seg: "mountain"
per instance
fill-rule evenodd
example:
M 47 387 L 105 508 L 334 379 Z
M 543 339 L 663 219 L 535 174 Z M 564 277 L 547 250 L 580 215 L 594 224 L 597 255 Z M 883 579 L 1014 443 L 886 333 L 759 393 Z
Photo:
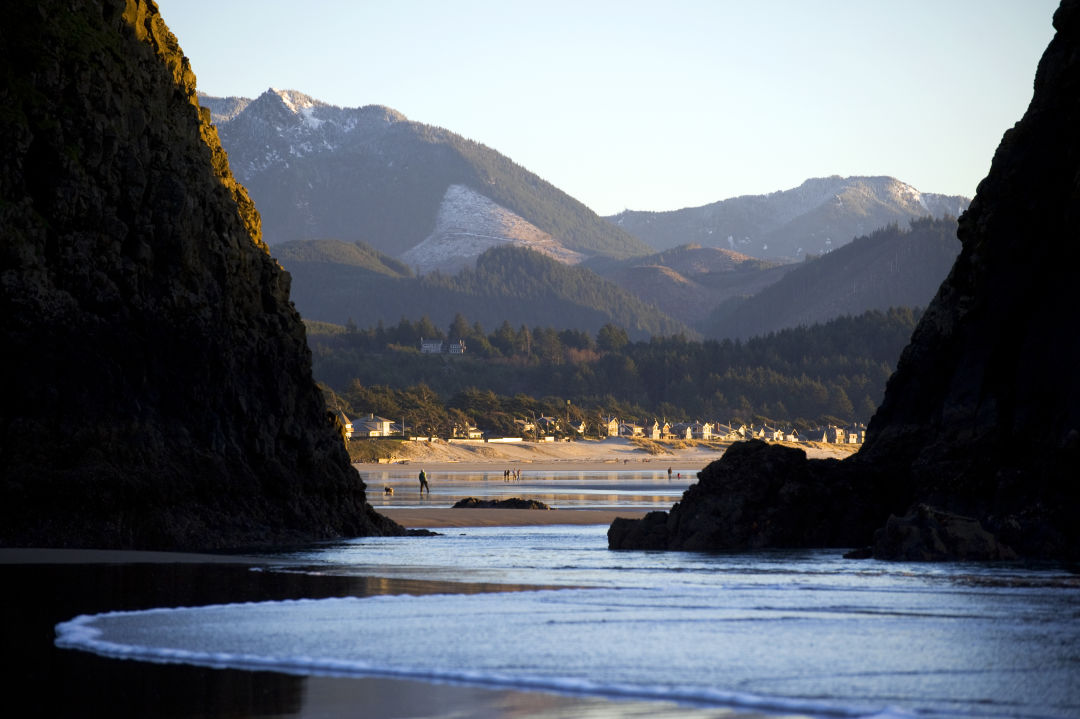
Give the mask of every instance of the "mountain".
M 350 320 L 370 327 L 378 322 L 395 323 L 403 317 L 416 318 L 426 315 L 439 326 L 447 326 L 458 312 L 490 329 L 508 320 L 515 325 L 545 326 L 595 331 L 608 322 L 624 328 L 637 340 L 654 335 L 695 334 L 688 327 L 584 267 L 569 266 L 523 247 L 501 246 L 487 250 L 476 260 L 476 266 L 452 275 L 435 272 L 415 277 L 408 266 L 366 245 L 333 240 L 287 242 L 273 247 L 275 257 L 292 275 L 292 298 L 305 319 L 343 324 Z
M 373 512 L 312 374 L 304 327 L 288 296 L 288 280 L 260 238 L 260 218 L 244 188 L 235 181 L 208 114 L 196 101 L 195 81 L 187 59 L 151 1 L 103 0 L 91 3 L 45 0 L 6 6 L 0 53 L 5 109 L 0 115 L 0 342 L 0 373 L 6 379 L 0 419 L 0 546 L 195 549 L 290 543 L 405 530 Z
M 208 109 L 211 114 L 210 118 L 212 123 L 219 125 L 232 119 L 250 104 L 251 99 L 236 96 L 224 97 L 212 97 L 199 92 L 198 99 L 201 107 Z
M 788 261 L 831 251 L 857 237 L 893 223 L 904 224 L 918 217 L 958 217 L 969 204 L 968 198 L 921 192 L 891 177 L 832 177 L 807 180 L 797 188 L 760 195 L 741 196 L 703 206 L 666 212 L 626 211 L 606 219 L 657 249 L 664 249 L 689 243 L 732 249 L 757 258 Z
M 926 307 L 955 260 L 960 248 L 956 238 L 957 222 L 952 219 L 933 219 L 912 220 L 906 230 L 892 225 L 855 240 L 830 253 L 793 266 L 778 280 L 750 297 L 734 298 L 716 307 L 699 326 L 707 338 L 746 338 L 787 328 L 821 323 L 842 315 L 857 315 L 869 310 L 885 310 L 891 307 Z
M 295 91 L 270 89 L 255 99 L 200 97 L 200 102 L 212 112 L 236 176 L 247 187 L 263 217 L 264 237 L 269 244 L 320 237 L 364 242 L 386 254 L 400 258 L 408 252 L 408 262 L 423 271 L 460 269 L 474 261 L 485 249 L 500 244 L 522 244 L 571 264 L 589 256 L 625 257 L 649 253 L 650 247 L 604 220 L 577 201 L 494 150 L 443 129 L 414 122 L 392 109 L 374 105 L 355 108 L 338 108 Z
M 844 461 L 810 460 L 799 450 L 756 442 L 733 445 L 723 458 L 709 465 L 670 513 L 651 512 L 644 520 L 616 520 L 609 531 L 609 546 L 616 548 L 713 549 L 844 546 L 866 548 L 860 555 L 903 560 L 985 560 L 1022 556 L 1076 560 L 1080 555 L 1080 496 L 1075 487 L 1080 461 L 1080 383 L 1076 379 L 1080 348 L 1073 308 L 1080 233 L 1077 193 L 1080 159 L 1080 0 L 1063 0 L 1052 18 L 1056 33 L 1039 62 L 1031 102 L 1022 119 L 1004 135 L 969 210 L 959 219 L 960 254 L 913 332 L 858 453 Z
M 717 306 L 729 300 L 753 294 L 776 282 L 795 266 L 766 262 L 731 250 L 690 244 L 643 257 L 626 260 L 587 263 L 600 275 L 673 317 L 694 327 L 708 317 Z
M 436 270 L 453 272 L 473 265 L 480 254 L 493 247 L 509 245 L 527 248 L 567 264 L 577 264 L 584 258 L 582 254 L 566 248 L 546 232 L 466 186 L 455 183 L 448 188 L 438 211 L 434 228 L 424 241 L 401 254 L 401 259 L 420 272 Z

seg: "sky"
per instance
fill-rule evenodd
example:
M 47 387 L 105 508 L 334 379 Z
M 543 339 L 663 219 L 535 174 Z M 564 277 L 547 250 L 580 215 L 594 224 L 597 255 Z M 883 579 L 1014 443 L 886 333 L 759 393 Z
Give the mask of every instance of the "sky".
M 701 205 L 736 196 L 794 188 L 810 177 L 889 174 L 923 191 L 973 196 L 1004 133 L 1027 109 L 1038 59 L 1053 35 L 1051 21 L 1057 0 L 618 0 L 304 0 L 157 0 L 163 16 L 192 63 L 200 92 L 256 97 L 269 88 L 293 89 L 337 106 L 385 105 L 421 123 L 439 126 L 493 148 L 606 216 L 626 209 L 662 211 Z

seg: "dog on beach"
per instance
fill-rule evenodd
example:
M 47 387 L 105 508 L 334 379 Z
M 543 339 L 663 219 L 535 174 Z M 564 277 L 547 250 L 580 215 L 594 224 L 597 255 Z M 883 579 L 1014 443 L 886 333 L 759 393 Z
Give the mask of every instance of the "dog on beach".
M 394 494 L 394 490 L 392 487 L 388 486 L 384 486 L 384 495 L 391 496 Z

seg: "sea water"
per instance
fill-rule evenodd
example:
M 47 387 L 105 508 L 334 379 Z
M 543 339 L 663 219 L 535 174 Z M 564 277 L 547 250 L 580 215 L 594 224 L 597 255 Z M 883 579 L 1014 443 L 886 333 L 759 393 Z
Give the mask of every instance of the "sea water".
M 372 538 L 329 544 L 281 556 L 281 571 L 296 571 L 297 562 L 320 573 L 554 586 L 566 589 L 465 595 L 383 596 L 163 609 L 82 617 L 58 626 L 58 644 L 113 656 L 310 674 L 402 677 L 499 687 L 677 701 L 692 705 L 814 716 L 1080 717 L 1080 581 L 1061 565 L 989 564 L 903 564 L 843 559 L 836 550 L 712 554 L 607 550 L 604 525 L 447 529 L 438 537 Z
M 488 471 L 448 470 L 436 472 L 426 471 L 430 492 L 420 495 L 418 476 L 421 464 L 397 465 L 363 470 L 362 475 L 368 487 L 368 500 L 377 508 L 388 506 L 410 508 L 449 506 L 466 496 L 484 500 L 523 497 L 538 500 L 556 509 L 668 509 L 696 479 L 696 470 L 675 466 L 670 478 L 662 462 L 640 463 L 636 469 L 606 470 L 535 470 L 527 465 L 514 467 L 521 471 L 513 479 L 507 480 L 501 467 Z M 388 486 L 394 494 L 383 493 Z

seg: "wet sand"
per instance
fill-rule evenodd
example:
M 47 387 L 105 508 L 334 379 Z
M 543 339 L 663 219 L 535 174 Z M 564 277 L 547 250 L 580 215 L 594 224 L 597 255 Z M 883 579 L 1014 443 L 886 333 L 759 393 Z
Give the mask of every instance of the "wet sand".
M 565 524 L 573 525 L 594 524 L 610 524 L 616 517 L 641 518 L 650 510 L 625 509 L 558 509 L 546 510 L 467 508 L 399 508 L 384 506 L 376 508 L 379 512 L 408 528 L 473 527 L 550 525 Z
M 218 669 L 111 659 L 54 647 L 55 625 L 79 615 L 116 610 L 321 597 L 514 591 L 537 588 L 532 586 L 338 576 L 321 567 L 319 573 L 306 573 L 297 562 L 281 571 L 266 571 L 283 563 L 271 556 L 98 550 L 0 548 L 0 604 L 5 616 L 2 669 L 10 705 L 29 707 L 35 716 L 175 717 L 249 717 L 253 719 L 316 717 L 327 719 L 361 716 L 382 719 L 431 717 L 568 719 L 572 717 L 740 717 L 724 709 L 695 709 L 667 703 L 610 699 L 382 678 L 305 677 L 275 672 Z M 378 507 L 380 511 L 407 527 L 520 526 L 534 524 L 609 524 L 615 516 L 639 517 L 649 510 L 574 509 L 528 510 Z M 521 465 L 524 473 L 547 467 L 553 470 L 615 469 L 614 461 L 548 461 Z M 638 462 L 632 469 L 673 467 L 675 472 L 700 469 L 686 456 L 686 462 Z M 424 463 L 430 471 L 469 471 L 468 462 Z M 474 462 L 479 471 L 501 471 L 504 461 Z
M 34 716 L 171 717 L 179 719 L 241 717 L 255 719 L 316 717 L 335 719 L 360 716 L 381 719 L 457 716 L 462 719 L 512 717 L 554 718 L 595 717 L 735 717 L 723 709 L 698 710 L 667 703 L 633 701 L 382 678 L 307 677 L 268 671 L 245 671 L 113 659 L 54 647 L 56 623 L 81 615 L 108 611 L 255 601 L 391 594 L 466 593 L 527 590 L 530 586 L 393 579 L 304 573 L 299 563 L 287 571 L 267 571 L 267 556 L 97 550 L 43 549 L 0 549 L 0 608 L 4 617 L 2 668 L 8 704 Z M 483 510 L 451 510 L 465 515 Z
M 9 704 L 33 716 L 194 717 L 369 717 L 438 716 L 448 706 L 461 706 L 460 716 L 506 716 L 574 704 L 571 698 L 384 679 L 311 678 L 267 671 L 254 672 L 108 659 L 84 652 L 58 649 L 53 645 L 55 624 L 79 615 L 106 611 L 266 600 L 385 594 L 468 593 L 525 589 L 517 586 L 316 575 L 293 572 L 251 571 L 266 563 L 256 558 L 157 553 L 33 549 L 0 551 L 1 606 L 4 612 L 3 675 Z

